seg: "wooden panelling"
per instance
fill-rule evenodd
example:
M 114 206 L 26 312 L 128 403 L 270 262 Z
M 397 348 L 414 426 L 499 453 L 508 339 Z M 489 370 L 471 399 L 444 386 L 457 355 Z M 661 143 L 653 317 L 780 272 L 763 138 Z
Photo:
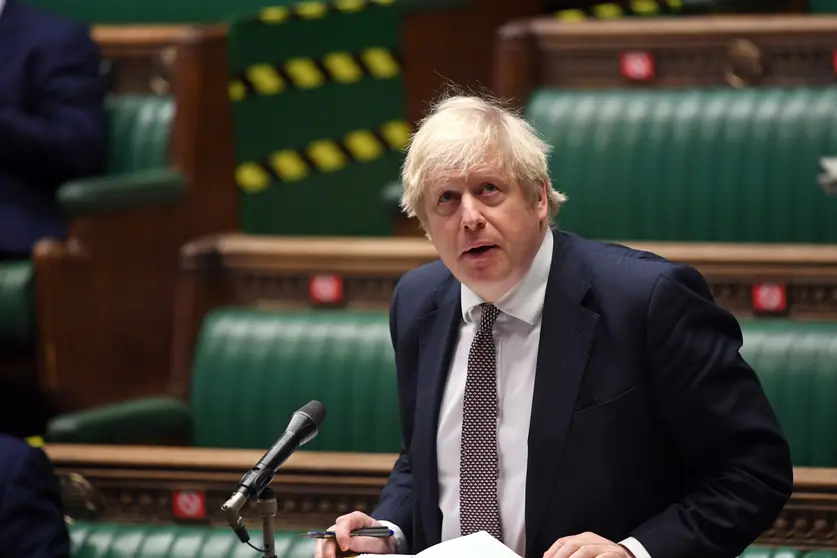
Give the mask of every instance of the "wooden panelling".
M 409 118 L 416 121 L 423 117 L 430 103 L 453 84 L 462 89 L 476 91 L 493 91 L 493 68 L 495 56 L 495 35 L 499 27 L 510 20 L 534 16 L 542 12 L 542 0 L 471 0 L 462 8 L 418 11 L 405 15 L 401 31 L 404 56 L 405 82 L 407 97 L 407 110 Z
M 66 513 L 70 518 L 126 523 L 164 523 L 183 522 L 218 525 L 226 525 L 220 508 L 234 491 L 241 476 L 261 458 L 263 451 L 189 448 L 54 445 L 45 448 L 62 483 Z M 271 486 L 277 498 L 278 508 L 275 524 L 278 529 L 320 529 L 332 524 L 337 516 L 356 509 L 369 513 L 373 510 L 397 456 L 385 454 L 320 453 L 301 451 L 291 456 L 280 469 Z M 772 527 L 760 537 L 758 543 L 810 549 L 837 548 L 837 469 L 794 468 L 795 490 L 789 502 Z M 172 499 L 179 490 L 193 491 L 205 499 L 206 517 L 185 520 L 172 514 Z M 255 499 L 251 499 L 242 511 L 242 517 L 251 530 L 251 537 L 258 540 L 260 526 Z
M 564 23 L 550 17 L 540 17 L 507 23 L 499 29 L 495 70 L 495 84 L 498 95 L 522 105 L 532 90 L 539 87 L 666 87 L 711 86 L 743 87 L 763 85 L 826 85 L 836 83 L 833 59 L 837 21 L 836 16 L 772 15 L 768 16 L 716 16 L 633 19 Z M 623 73 L 623 61 L 632 72 L 643 62 L 636 54 L 652 61 L 653 77 L 646 80 L 628 79 Z
M 80 217 L 71 221 L 66 242 L 46 238 L 37 244 L 34 255 L 41 384 L 58 403 L 62 412 L 164 391 L 169 374 L 170 350 L 173 331 L 173 309 L 179 248 L 191 238 L 237 229 L 237 197 L 233 179 L 232 123 L 227 96 L 226 38 L 223 28 L 169 27 L 98 27 L 92 31 L 106 57 L 129 68 L 154 67 L 155 56 L 167 60 L 171 92 L 176 100 L 176 114 L 172 133 L 171 164 L 185 175 L 189 190 L 180 202 Z M 142 90 L 141 83 L 124 83 L 123 88 Z

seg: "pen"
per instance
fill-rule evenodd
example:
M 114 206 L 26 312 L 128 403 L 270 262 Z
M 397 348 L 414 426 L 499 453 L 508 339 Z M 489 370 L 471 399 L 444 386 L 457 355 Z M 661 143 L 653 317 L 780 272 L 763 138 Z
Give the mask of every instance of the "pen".
M 382 538 L 393 536 L 394 532 L 390 529 L 386 527 L 367 527 L 354 530 L 350 533 L 350 536 L 364 536 Z M 310 532 L 301 533 L 300 536 L 313 539 L 333 538 L 336 534 L 332 531 L 308 531 Z

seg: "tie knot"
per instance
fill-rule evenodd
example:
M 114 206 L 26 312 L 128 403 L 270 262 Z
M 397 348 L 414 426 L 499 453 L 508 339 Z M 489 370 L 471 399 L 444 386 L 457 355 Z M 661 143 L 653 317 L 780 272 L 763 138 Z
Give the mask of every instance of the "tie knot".
M 500 314 L 500 310 L 495 305 L 488 303 L 483 303 L 480 305 L 482 310 L 479 328 L 479 332 L 491 331 L 496 320 Z

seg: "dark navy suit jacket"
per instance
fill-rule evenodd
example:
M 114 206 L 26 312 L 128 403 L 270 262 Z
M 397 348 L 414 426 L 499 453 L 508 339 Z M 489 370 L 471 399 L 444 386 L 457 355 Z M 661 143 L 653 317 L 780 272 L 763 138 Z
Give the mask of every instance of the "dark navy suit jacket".
M 733 316 L 715 304 L 704 278 L 692 268 L 622 246 L 591 241 L 563 232 L 555 232 L 554 254 L 545 297 L 528 444 L 525 516 L 526 557 L 540 557 L 558 537 L 592 531 L 615 542 L 634 535 L 653 558 L 735 557 L 771 524 L 792 492 L 792 470 L 788 445 L 754 371 L 740 358 L 741 329 Z M 440 261 L 409 271 L 398 283 L 391 305 L 391 330 L 396 359 L 404 447 L 372 516 L 400 525 L 415 553 L 440 541 L 442 516 L 438 503 L 436 432 L 442 395 L 461 319 L 459 283 Z
M 68 558 L 70 554 L 70 541 L 60 497 L 59 484 L 49 460 L 42 450 L 31 447 L 20 439 L 0 434 L 0 555 L 33 558 Z
M 55 201 L 56 188 L 68 180 L 103 173 L 105 169 L 108 130 L 104 104 L 105 86 L 101 73 L 99 50 L 84 26 L 12 0 L 8 0 L 0 16 L 0 253 L 27 253 L 38 239 L 47 236 L 62 238 L 65 233 L 64 223 Z

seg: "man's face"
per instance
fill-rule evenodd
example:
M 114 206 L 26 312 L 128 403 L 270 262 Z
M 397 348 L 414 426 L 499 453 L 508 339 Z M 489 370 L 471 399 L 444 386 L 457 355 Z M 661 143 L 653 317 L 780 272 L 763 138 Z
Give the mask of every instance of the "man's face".
M 467 177 L 451 177 L 434 181 L 425 193 L 423 203 L 426 231 L 444 263 L 457 279 L 488 301 L 495 301 L 519 281 L 528 269 L 542 241 L 543 227 L 548 211 L 544 183 L 534 206 L 527 198 L 520 184 L 504 178 L 502 174 L 486 166 L 477 169 Z

